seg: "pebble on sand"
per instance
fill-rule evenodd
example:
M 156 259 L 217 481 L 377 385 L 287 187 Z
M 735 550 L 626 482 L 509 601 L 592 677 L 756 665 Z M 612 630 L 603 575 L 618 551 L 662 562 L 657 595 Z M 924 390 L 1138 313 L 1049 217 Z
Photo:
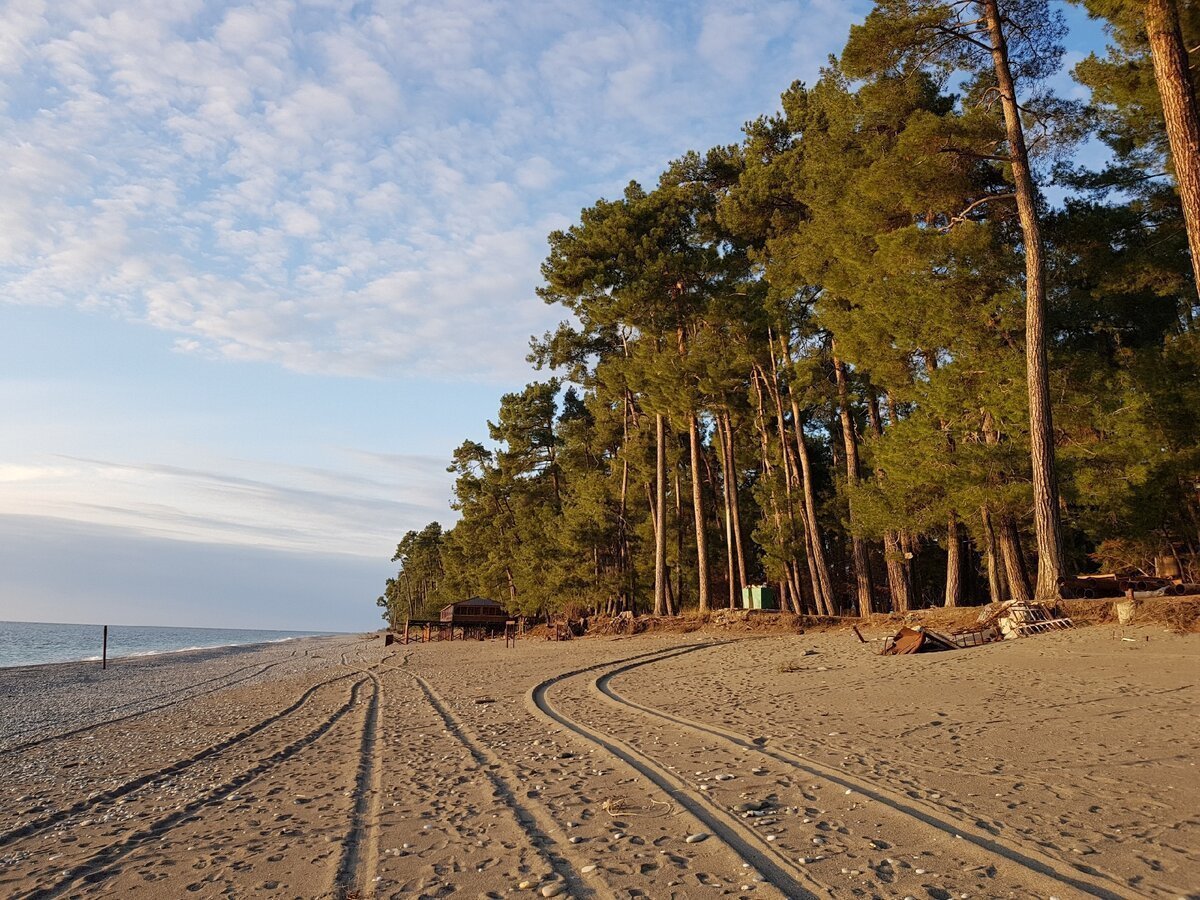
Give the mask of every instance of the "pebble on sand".
M 701 832 L 689 835 L 685 839 L 685 843 L 692 844 L 701 842 L 707 839 L 710 836 L 706 833 Z
M 558 896 L 566 891 L 566 884 L 562 882 L 555 882 L 544 885 L 541 889 L 541 895 L 546 898 Z

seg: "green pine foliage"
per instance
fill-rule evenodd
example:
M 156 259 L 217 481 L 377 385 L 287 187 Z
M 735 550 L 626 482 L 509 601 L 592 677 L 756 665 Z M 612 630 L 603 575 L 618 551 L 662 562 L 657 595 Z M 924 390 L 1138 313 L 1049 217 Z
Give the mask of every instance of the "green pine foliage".
M 845 53 L 811 87 L 796 82 L 783 93 L 780 111 L 746 124 L 741 144 L 688 154 L 668 166 L 652 190 L 632 182 L 619 199 L 596 201 L 570 228 L 550 234 L 540 296 L 568 317 L 557 330 L 531 342 L 530 363 L 552 375 L 502 398 L 486 443 L 465 440 L 453 457 L 455 526 L 408 532 L 393 557 L 401 566 L 378 601 L 391 622 L 436 616 L 439 606 L 473 595 L 492 596 L 517 615 L 609 614 L 653 608 L 656 534 L 664 537 L 668 610 L 695 609 L 704 580 L 713 606 L 740 605 L 742 586 L 771 582 L 789 610 L 836 614 L 856 611 L 856 559 L 868 567 L 876 610 L 943 603 L 949 542 L 957 542 L 964 567 L 963 600 L 981 602 L 1021 592 L 1004 571 L 1033 570 L 1028 395 L 1025 382 L 1024 251 L 1004 151 L 1004 126 L 972 1 L 885 0 L 852 32 Z M 1059 66 L 1061 27 L 1044 0 L 1001 0 L 1014 72 L 1031 93 L 1021 99 L 1041 184 L 1054 172 L 1065 199 L 1040 202 L 1047 262 L 1048 338 L 1061 509 L 1069 572 L 1153 570 L 1157 558 L 1174 558 L 1190 581 L 1200 581 L 1200 314 L 1143 34 L 1132 2 L 1085 0 L 1089 13 L 1106 18 L 1115 42 L 1076 65 L 1074 76 L 1092 92 L 1091 108 L 1062 102 L 1037 86 Z M 1090 135 L 1109 143 L 1113 163 L 1100 173 L 1065 166 L 1062 153 Z M 656 521 L 656 417 L 665 417 L 665 516 Z M 1195 11 L 1183 4 L 1185 35 L 1196 35 Z

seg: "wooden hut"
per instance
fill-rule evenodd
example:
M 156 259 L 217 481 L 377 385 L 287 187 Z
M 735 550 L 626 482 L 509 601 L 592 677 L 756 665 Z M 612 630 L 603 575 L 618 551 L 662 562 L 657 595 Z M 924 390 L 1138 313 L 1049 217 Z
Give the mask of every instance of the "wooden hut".
M 451 626 L 490 626 L 502 631 L 509 617 L 501 604 L 494 600 L 478 597 L 473 597 L 450 604 L 442 608 L 440 614 L 440 621 Z

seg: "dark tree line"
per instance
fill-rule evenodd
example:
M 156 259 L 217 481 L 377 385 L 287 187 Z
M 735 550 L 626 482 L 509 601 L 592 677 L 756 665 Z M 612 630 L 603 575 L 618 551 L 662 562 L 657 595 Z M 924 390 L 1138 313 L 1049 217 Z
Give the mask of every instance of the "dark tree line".
M 1169 0 L 1085 0 L 1089 13 L 1107 19 L 1112 44 L 1073 71 L 1093 96 L 1087 107 L 1055 96 L 1045 86 L 1061 65 L 1063 26 L 1048 0 L 888 0 L 879 3 L 814 85 L 794 84 L 782 95 L 782 111 L 747 124 L 742 143 L 687 155 L 669 165 L 653 189 L 632 182 L 619 199 L 596 201 L 571 228 L 551 234 L 540 295 L 572 316 L 531 345 L 530 363 L 552 375 L 502 399 L 486 445 L 466 440 L 454 455 L 456 526 L 408 533 L 396 551 L 401 567 L 379 602 L 397 620 L 476 593 L 505 601 L 513 612 L 639 610 L 662 615 L 740 605 L 742 586 L 774 583 L 787 610 L 834 614 L 1058 595 L 1060 578 L 1082 571 L 1153 568 L 1156 558 L 1171 557 L 1191 581 L 1200 580 L 1200 342 L 1195 261 L 1200 243 L 1200 132 L 1196 111 L 1200 10 Z M 1110 165 L 1097 173 L 1072 164 L 1073 149 L 1094 134 L 1112 149 Z M 1053 185 L 1065 199 L 1053 206 L 1044 190 Z

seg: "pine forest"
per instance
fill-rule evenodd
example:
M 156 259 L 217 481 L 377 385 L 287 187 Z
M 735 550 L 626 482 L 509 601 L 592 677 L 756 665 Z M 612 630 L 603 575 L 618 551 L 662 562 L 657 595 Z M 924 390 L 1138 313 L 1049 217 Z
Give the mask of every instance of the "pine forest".
M 654 185 L 636 184 L 579 212 L 575 225 L 549 235 L 539 294 L 563 316 L 558 329 L 530 341 L 531 384 L 502 398 L 484 441 L 464 440 L 451 460 L 457 523 L 404 534 L 380 605 L 392 622 L 432 615 L 444 604 L 475 595 L 500 600 L 512 614 L 672 615 L 741 605 L 744 586 L 771 584 L 784 610 L 817 615 L 850 615 L 1060 596 L 1064 578 L 1091 572 L 1147 572 L 1168 564 L 1188 582 L 1200 582 L 1200 129 L 1200 5 L 1186 0 L 1082 0 L 1088 15 L 1104 20 L 1108 43 L 1064 70 L 1064 20 L 1048 0 L 886 0 L 877 4 L 814 83 L 788 86 L 779 112 L 745 123 L 739 143 L 686 154 L 668 164 Z M 1083 146 L 1104 147 L 1102 167 L 1079 164 Z

